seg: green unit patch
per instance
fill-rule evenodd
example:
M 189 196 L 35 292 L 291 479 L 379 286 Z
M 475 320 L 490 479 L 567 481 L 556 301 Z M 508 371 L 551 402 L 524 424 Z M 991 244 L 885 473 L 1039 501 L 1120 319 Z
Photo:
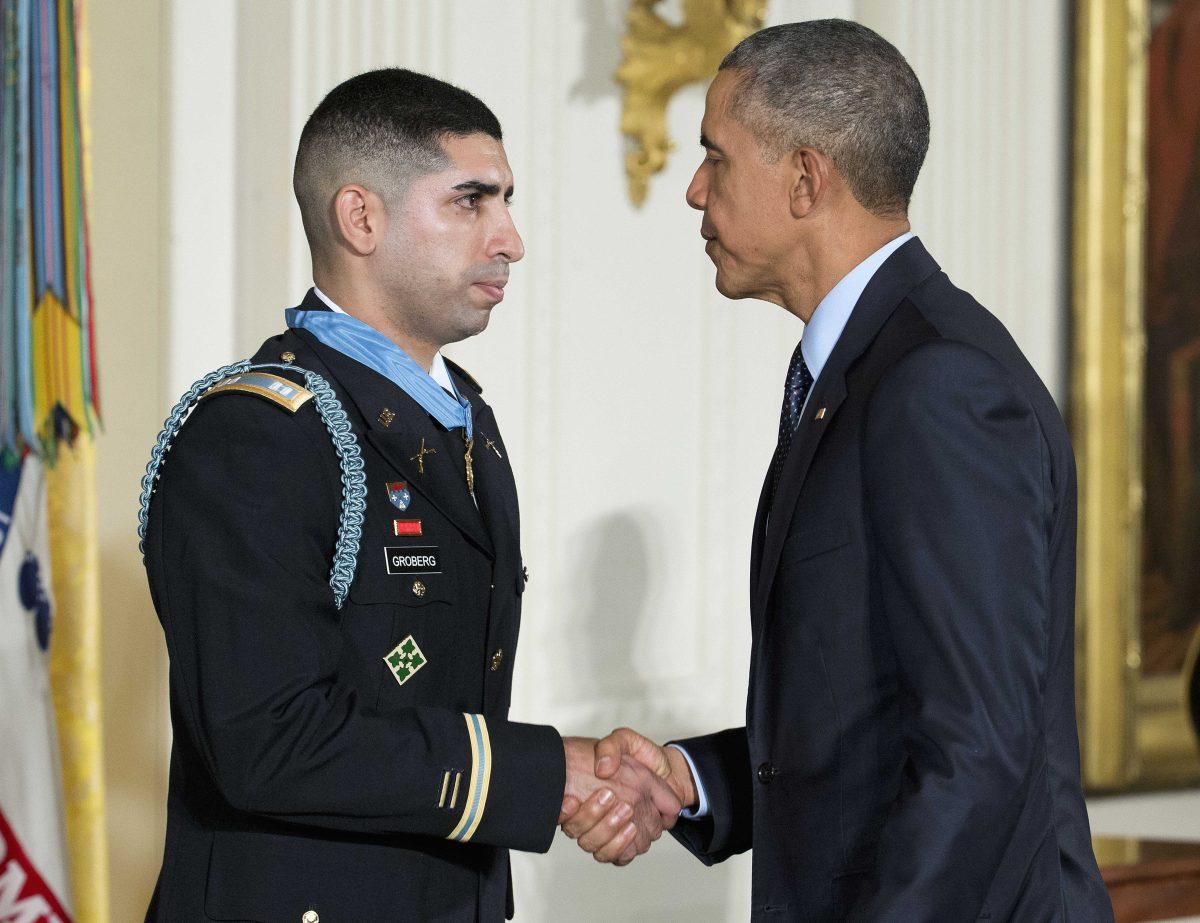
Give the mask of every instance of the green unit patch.
M 420 669 L 428 662 L 413 637 L 409 635 L 388 654 L 383 658 L 393 676 L 399 685 L 403 685 Z

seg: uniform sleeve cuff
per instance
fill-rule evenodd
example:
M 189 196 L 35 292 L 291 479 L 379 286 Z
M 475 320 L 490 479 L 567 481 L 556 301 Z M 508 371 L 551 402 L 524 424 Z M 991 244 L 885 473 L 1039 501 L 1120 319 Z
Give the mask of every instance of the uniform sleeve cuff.
M 535 852 L 547 852 L 552 841 L 561 809 L 565 784 L 565 754 L 561 737 L 553 727 L 512 722 L 470 714 L 464 716 L 471 745 L 472 767 L 463 814 L 448 838 L 464 842 L 477 842 Z

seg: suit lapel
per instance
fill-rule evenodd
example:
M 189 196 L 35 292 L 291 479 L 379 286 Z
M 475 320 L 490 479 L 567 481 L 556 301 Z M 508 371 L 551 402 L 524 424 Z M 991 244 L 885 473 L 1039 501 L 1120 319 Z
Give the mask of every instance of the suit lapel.
M 865 288 L 809 397 L 802 421 L 784 463 L 774 502 L 767 508 L 768 487 L 765 483 L 760 499 L 752 548 L 752 619 L 756 627 L 761 625 L 776 574 L 783 546 L 791 528 L 793 514 L 817 449 L 846 397 L 846 375 L 853 364 L 869 346 L 896 308 L 915 287 L 938 271 L 939 267 L 916 237 L 898 248 L 882 265 Z
M 757 590 L 763 557 L 768 519 L 771 473 L 769 465 L 760 492 L 753 528 L 751 551 L 750 584 L 750 597 L 752 605 L 752 617 L 757 618 Z
M 828 375 L 833 370 L 827 366 L 811 393 L 800 424 L 782 468 L 775 496 L 769 510 L 765 509 L 768 489 L 765 484 L 759 512 L 767 519 L 753 607 L 755 612 L 763 613 L 775 574 L 784 542 L 789 532 L 792 515 L 809 468 L 822 438 L 846 395 L 844 379 L 840 374 Z

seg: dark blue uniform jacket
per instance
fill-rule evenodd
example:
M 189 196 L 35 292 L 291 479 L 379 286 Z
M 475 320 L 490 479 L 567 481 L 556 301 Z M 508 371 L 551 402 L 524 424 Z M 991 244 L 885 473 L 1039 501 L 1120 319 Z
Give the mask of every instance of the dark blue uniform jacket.
M 552 839 L 564 789 L 564 749 L 555 729 L 507 721 L 524 586 L 516 489 L 496 420 L 469 376 L 452 371 L 474 414 L 477 508 L 466 488 L 463 431 L 446 431 L 392 382 L 298 330 L 266 341 L 254 361 L 277 362 L 289 351 L 296 366 L 325 376 L 346 409 L 366 463 L 366 513 L 353 583 L 340 611 L 328 583 L 341 515 L 342 483 L 337 454 L 312 400 L 295 412 L 252 393 L 227 391 L 203 397 L 168 453 L 150 509 L 145 555 L 150 585 L 170 656 L 170 694 L 173 731 L 165 854 L 148 920 L 295 921 L 311 910 L 324 922 L 390 920 L 497 920 L 512 912 L 507 849 L 546 851 Z M 322 308 L 310 291 L 304 308 Z

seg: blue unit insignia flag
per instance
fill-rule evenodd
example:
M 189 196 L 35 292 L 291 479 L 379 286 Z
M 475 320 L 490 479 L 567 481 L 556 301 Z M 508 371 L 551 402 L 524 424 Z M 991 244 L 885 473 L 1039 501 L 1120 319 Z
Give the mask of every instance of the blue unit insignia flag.
M 408 509 L 411 502 L 411 495 L 406 482 L 389 482 L 386 484 L 387 494 L 390 501 L 398 510 L 404 511 Z

